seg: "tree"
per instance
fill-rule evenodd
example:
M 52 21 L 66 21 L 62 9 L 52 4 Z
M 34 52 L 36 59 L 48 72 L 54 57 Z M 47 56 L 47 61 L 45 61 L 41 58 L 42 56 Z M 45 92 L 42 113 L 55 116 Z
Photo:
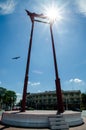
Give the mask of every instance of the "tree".
M 2 109 L 3 101 L 4 96 L 6 91 L 6 89 L 2 87 L 0 87 L 0 109 Z
M 86 109 L 86 94 L 84 93 L 82 93 L 81 96 L 81 108 L 82 110 Z
M 10 90 L 7 90 L 5 93 L 3 100 L 3 102 L 5 105 L 6 109 L 10 109 L 9 108 L 11 109 L 13 107 L 17 97 L 15 92 Z

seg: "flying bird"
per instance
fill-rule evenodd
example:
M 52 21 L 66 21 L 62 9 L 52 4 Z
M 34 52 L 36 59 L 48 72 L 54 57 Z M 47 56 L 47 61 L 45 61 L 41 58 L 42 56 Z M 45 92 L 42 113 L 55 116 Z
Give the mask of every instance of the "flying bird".
M 18 57 L 14 57 L 11 59 L 15 60 L 20 58 L 20 56 L 16 56 Z

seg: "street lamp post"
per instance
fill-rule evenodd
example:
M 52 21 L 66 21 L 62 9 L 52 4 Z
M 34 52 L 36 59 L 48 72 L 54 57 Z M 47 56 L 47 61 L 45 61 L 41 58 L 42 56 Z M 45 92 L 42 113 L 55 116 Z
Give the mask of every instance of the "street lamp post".
M 24 84 L 23 95 L 22 100 L 22 104 L 21 111 L 24 112 L 25 111 L 26 97 L 27 90 L 28 80 L 28 76 L 30 63 L 30 59 L 31 51 L 32 41 L 33 31 L 34 25 L 34 21 L 39 22 L 50 24 L 50 29 L 52 44 L 53 54 L 54 62 L 55 72 L 56 78 L 55 82 L 56 86 L 56 90 L 57 102 L 58 106 L 57 104 L 57 109 L 58 113 L 57 111 L 58 114 L 63 112 L 64 111 L 63 106 L 62 96 L 61 91 L 60 80 L 58 74 L 57 64 L 56 57 L 55 49 L 54 42 L 53 34 L 52 27 L 53 22 L 49 22 L 38 20 L 40 19 L 36 19 L 34 18 L 48 19 L 47 16 L 42 15 L 44 14 L 40 14 L 32 13 L 26 10 L 26 11 L 30 18 L 32 23 L 32 27 L 31 31 L 30 40 L 28 52 L 27 62 L 26 69 L 25 77 Z
M 68 98 L 66 96 L 66 110 L 68 110 Z

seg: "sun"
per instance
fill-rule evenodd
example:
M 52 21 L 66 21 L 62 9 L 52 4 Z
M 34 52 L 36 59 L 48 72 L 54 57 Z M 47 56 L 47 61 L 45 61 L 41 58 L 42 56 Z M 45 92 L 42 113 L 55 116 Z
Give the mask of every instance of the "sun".
M 63 19 L 62 14 L 62 13 L 61 9 L 55 6 L 56 5 L 50 5 L 52 6 L 48 5 L 50 6 L 46 6 L 44 10 L 45 10 L 44 13 L 48 19 L 50 23 L 51 22 L 60 21 Z
M 56 19 L 57 14 L 57 10 L 54 8 L 48 8 L 46 11 L 46 15 L 50 21 L 55 21 Z

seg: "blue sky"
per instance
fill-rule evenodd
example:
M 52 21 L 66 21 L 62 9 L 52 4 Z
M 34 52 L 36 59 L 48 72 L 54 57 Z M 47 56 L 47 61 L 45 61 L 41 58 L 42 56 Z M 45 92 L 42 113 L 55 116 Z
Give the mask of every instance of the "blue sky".
M 27 0 L 23 1 L 19 0 L 0 0 L 0 86 L 15 91 L 18 95 L 22 95 L 25 70 L 27 57 L 27 53 L 29 44 L 30 33 L 31 29 L 31 22 L 25 11 L 25 9 L 26 9 L 33 12 L 40 13 L 45 13 L 44 10 L 44 6 L 48 7 L 49 6 L 53 3 L 60 9 L 61 13 L 63 19 L 60 21 L 56 21 L 53 26 L 53 30 L 56 52 L 59 75 L 61 82 L 61 88 L 64 90 L 75 90 L 79 89 L 83 92 L 86 92 L 86 37 L 86 0 L 59 0 L 61 1 L 55 0 Z M 35 23 L 31 56 L 31 60 L 30 67 L 28 87 L 28 92 L 39 92 L 46 91 L 55 90 L 55 79 L 54 66 L 52 52 L 51 39 L 50 34 L 49 25 L 42 24 L 38 23 Z M 21 58 L 17 60 L 13 60 L 11 59 L 16 56 L 20 56 Z

